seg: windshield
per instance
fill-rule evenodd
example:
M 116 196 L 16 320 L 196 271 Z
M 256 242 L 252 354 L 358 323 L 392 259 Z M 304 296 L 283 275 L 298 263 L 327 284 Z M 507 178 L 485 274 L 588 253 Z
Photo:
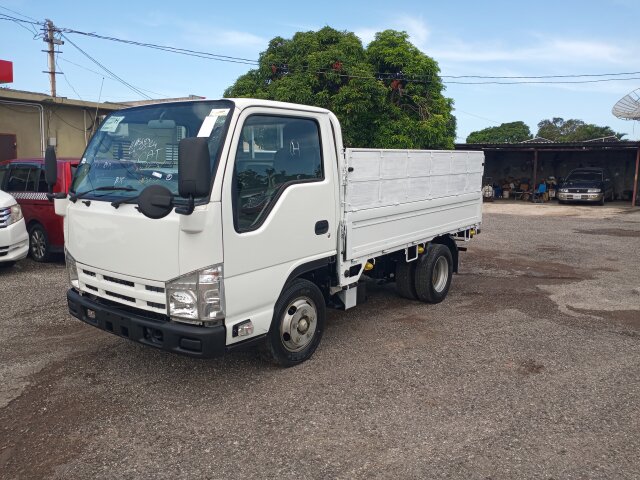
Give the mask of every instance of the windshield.
M 583 171 L 579 172 L 572 172 L 565 181 L 569 182 L 593 182 L 602 181 L 602 173 L 594 171 Z
M 137 196 L 149 184 L 160 184 L 168 188 L 174 195 L 178 195 L 178 146 L 181 139 L 195 136 L 208 138 L 211 167 L 214 176 L 219 155 L 226 133 L 233 104 L 227 101 L 205 102 L 165 103 L 122 110 L 111 113 L 101 125 L 97 133 L 93 136 L 75 173 L 71 191 L 77 194 L 97 189 L 94 195 L 86 195 L 86 198 L 103 198 L 107 200 Z

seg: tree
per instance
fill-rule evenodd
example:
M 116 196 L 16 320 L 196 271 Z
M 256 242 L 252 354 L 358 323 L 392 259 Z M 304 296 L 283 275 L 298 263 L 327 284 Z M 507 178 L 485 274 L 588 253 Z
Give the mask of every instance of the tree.
M 336 114 L 342 125 L 345 146 L 385 148 L 453 148 L 456 124 L 452 113 L 452 100 L 442 95 L 443 86 L 438 76 L 439 70 L 437 63 L 410 43 L 406 33 L 388 30 L 377 34 L 366 50 L 355 33 L 325 27 L 316 32 L 298 32 L 290 39 L 276 37 L 270 41 L 266 51 L 260 54 L 259 67 L 241 76 L 225 92 L 225 97 L 250 97 L 299 103 L 327 108 Z
M 503 123 L 498 126 L 486 128 L 482 130 L 471 132 L 465 141 L 468 143 L 517 143 L 533 138 L 528 125 L 521 121 L 507 123 Z
M 553 117 L 555 118 L 542 120 L 538 124 L 538 131 L 537 136 L 545 138 L 549 140 L 563 142 L 577 142 L 596 139 L 605 137 L 614 136 L 620 139 L 627 134 L 614 132 L 609 126 L 598 126 L 594 124 L 586 124 L 583 120 L 573 119 L 565 120 L 559 117 Z

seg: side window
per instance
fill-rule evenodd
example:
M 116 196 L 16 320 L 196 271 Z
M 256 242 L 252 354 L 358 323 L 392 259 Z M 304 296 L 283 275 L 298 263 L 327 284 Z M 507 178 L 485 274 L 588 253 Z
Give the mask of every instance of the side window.
M 248 118 L 243 127 L 235 161 L 233 196 L 234 221 L 237 232 L 252 231 L 261 225 L 282 192 L 290 185 L 297 183 L 319 181 L 324 178 L 318 125 L 314 120 L 291 117 L 253 115 Z
M 4 181 L 5 180 L 8 169 L 8 167 L 6 166 L 0 166 L 0 190 L 2 190 L 3 189 Z
M 35 182 L 38 170 L 37 167 L 27 166 L 12 166 L 9 171 L 9 177 L 6 188 L 6 192 L 14 192 L 35 191 L 36 182 Z
M 43 168 L 38 168 L 37 172 L 39 176 L 37 176 L 38 180 L 38 184 L 37 192 L 48 192 L 48 186 L 45 180 L 45 173 Z

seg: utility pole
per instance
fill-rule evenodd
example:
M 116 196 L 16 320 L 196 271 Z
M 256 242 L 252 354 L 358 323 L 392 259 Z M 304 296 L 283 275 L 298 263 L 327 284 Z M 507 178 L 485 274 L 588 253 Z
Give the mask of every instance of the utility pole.
M 48 49 L 43 52 L 48 53 L 48 64 L 49 70 L 42 73 L 48 73 L 50 77 L 50 82 L 51 96 L 56 98 L 56 73 L 57 75 L 56 68 L 54 45 L 64 45 L 63 41 L 55 38 L 56 29 L 52 21 L 46 18 L 46 27 L 45 34 L 43 38 L 44 42 L 48 43 Z

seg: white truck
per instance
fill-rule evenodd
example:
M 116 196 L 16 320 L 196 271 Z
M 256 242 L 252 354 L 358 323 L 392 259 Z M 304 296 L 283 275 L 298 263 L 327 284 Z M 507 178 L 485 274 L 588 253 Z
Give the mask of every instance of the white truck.
M 339 121 L 330 111 L 316 107 L 252 99 L 229 99 L 154 104 L 116 111 L 106 118 L 91 140 L 76 172 L 70 194 L 53 194 L 56 212 L 64 217 L 66 260 L 71 286 L 67 294 L 69 313 L 88 324 L 143 344 L 198 357 L 215 356 L 237 348 L 258 345 L 265 356 L 283 366 L 292 366 L 310 358 L 323 337 L 326 307 L 351 308 L 364 298 L 364 276 L 395 282 L 400 296 L 434 303 L 444 300 L 458 265 L 458 242 L 468 241 L 481 227 L 483 156 L 482 152 L 344 149 Z M 47 169 L 47 183 L 55 182 L 55 170 Z M 47 165 L 53 165 L 56 156 L 49 150 Z
M 28 236 L 21 208 L 13 197 L 4 191 L 0 191 L 0 268 L 12 266 L 17 261 L 26 257 L 29 251 L 29 243 Z M 0 176 L 0 183 L 3 181 Z

